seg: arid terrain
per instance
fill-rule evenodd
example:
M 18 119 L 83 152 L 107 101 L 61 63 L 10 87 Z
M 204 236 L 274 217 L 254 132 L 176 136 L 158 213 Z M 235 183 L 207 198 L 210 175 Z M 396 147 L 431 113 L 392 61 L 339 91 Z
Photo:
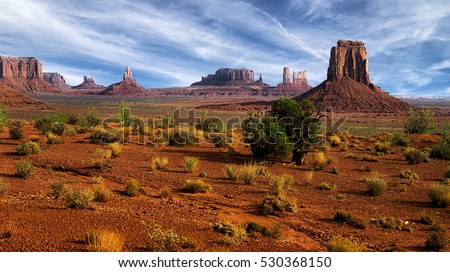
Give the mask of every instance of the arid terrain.
M 124 238 L 124 251 L 149 251 L 148 236 L 152 224 L 160 224 L 163 230 L 173 230 L 177 235 L 186 237 L 190 245 L 179 249 L 189 251 L 327 251 L 332 236 L 341 235 L 359 243 L 363 251 L 427 251 L 424 246 L 433 226 L 421 223 L 421 213 L 426 214 L 445 228 L 450 228 L 449 208 L 433 208 L 428 194 L 430 188 L 443 180 L 443 173 L 449 164 L 446 160 L 434 159 L 428 163 L 408 164 L 403 154 L 404 147 L 390 146 L 388 154 L 376 156 L 374 146 L 376 142 L 393 135 L 385 132 L 401 133 L 404 116 L 378 115 L 350 116 L 343 126 L 347 132 L 338 135 L 343 143 L 333 147 L 319 145 L 309 155 L 305 166 L 295 166 L 288 160 L 253 161 L 249 147 L 242 143 L 230 147 L 215 147 L 206 134 L 198 146 L 181 147 L 146 144 L 138 141 L 138 136 L 131 135 L 119 157 L 107 159 L 104 169 L 94 168 L 94 151 L 99 148 L 109 149 L 107 145 L 90 143 L 90 132 L 78 133 L 72 136 L 61 136 L 64 144 L 48 144 L 46 135 L 35 129 L 33 120 L 51 113 L 51 111 L 41 112 L 41 116 L 27 116 L 27 111 L 10 111 L 10 117 L 28 120 L 24 127 L 25 137 L 21 140 L 11 140 L 7 129 L 0 134 L 0 180 L 8 186 L 5 193 L 0 196 L 0 251 L 88 251 L 84 236 L 92 229 L 114 231 Z M 270 190 L 270 180 L 280 175 L 291 175 L 295 182 L 286 193 L 290 199 L 296 199 L 297 211 L 262 215 L 258 209 Z M 95 106 L 102 117 L 116 116 L 120 100 L 110 99 L 89 102 L 75 97 L 60 100 L 58 96 L 45 96 L 47 104 L 59 111 L 77 114 Z M 92 190 L 101 183 L 111 194 L 107 202 L 94 202 L 86 209 L 69 208 L 65 197 L 56 198 L 51 184 L 62 183 L 73 190 Z M 164 98 L 154 108 L 150 102 L 127 101 L 133 113 L 143 118 L 150 116 L 162 117 L 172 109 L 197 107 L 205 102 L 198 100 L 171 100 Z M 278 234 L 272 237 L 258 233 L 238 238 L 230 238 L 217 230 L 217 224 L 228 222 L 235 226 L 248 226 L 251 221 L 271 229 L 276 229 Z M 250 184 L 226 179 L 225 170 L 227 164 L 239 166 L 251 162 L 263 170 Z M 369 196 L 364 178 L 376 175 L 387 181 L 388 189 L 380 196 Z M 437 134 L 410 135 L 410 146 L 422 150 L 436 144 L 440 138 Z M 28 157 L 36 168 L 32 176 L 26 179 L 15 175 L 14 162 Z M 207 176 L 200 178 L 213 188 L 207 193 L 188 193 L 183 190 L 187 181 L 199 179 L 203 171 Z M 19 156 L 16 150 L 18 144 L 35 140 L 43 151 L 39 154 Z M 348 211 L 362 223 L 363 227 L 350 223 L 338 223 L 333 218 L 339 209 Z M 323 170 L 313 170 L 313 156 L 318 151 L 323 151 L 330 160 Z M 125 194 L 126 183 L 131 179 L 137 179 L 142 186 L 139 195 L 131 197 Z M 167 169 L 150 170 L 152 158 L 168 157 Z M 184 168 L 185 157 L 199 158 L 198 168 L 192 173 L 187 173 Z M 210 111 L 209 115 L 227 118 L 235 114 L 245 117 L 245 113 Z M 394 217 L 398 225 L 391 229 L 380 223 L 382 218 Z M 419 179 L 403 179 L 399 173 L 408 169 L 417 174 Z M 444 123 L 446 117 L 439 116 L 436 123 Z M 364 156 L 372 157 L 376 161 L 367 161 Z M 161 197 L 163 187 L 168 196 Z M 323 188 L 326 182 L 330 186 L 329 190 Z

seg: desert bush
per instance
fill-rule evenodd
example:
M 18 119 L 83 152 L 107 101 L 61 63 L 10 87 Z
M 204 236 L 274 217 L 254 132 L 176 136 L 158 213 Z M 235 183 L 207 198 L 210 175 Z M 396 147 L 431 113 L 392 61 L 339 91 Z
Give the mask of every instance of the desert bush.
M 238 172 L 237 168 L 233 165 L 229 164 L 226 164 L 225 167 L 225 174 L 227 178 L 227 179 L 235 181 L 238 179 Z
M 184 167 L 186 172 L 191 173 L 192 173 L 197 169 L 199 162 L 198 158 L 190 157 L 186 157 Z
M 345 210 L 340 209 L 336 210 L 333 220 L 339 223 L 352 223 L 354 220 L 353 216 L 351 212 L 346 210 Z
M 448 124 L 446 125 L 445 125 L 443 129 L 444 131 L 438 143 L 431 148 L 430 156 L 433 157 L 448 160 L 450 160 L 450 125 Z
M 169 161 L 167 157 L 155 157 L 154 159 L 153 157 L 151 164 L 150 163 L 150 168 L 152 171 L 165 169 L 168 167 L 169 163 Z
M 112 194 L 110 190 L 106 188 L 106 186 L 102 184 L 98 185 L 94 185 L 92 189 L 94 194 L 94 201 L 99 202 L 108 202 L 110 199 Z
M 92 202 L 94 199 L 94 193 L 90 190 L 79 190 L 73 191 L 69 190 L 65 195 L 66 204 L 68 208 L 77 209 L 86 209 L 91 208 Z
M 26 179 L 27 178 L 31 177 L 34 172 L 35 168 L 35 167 L 30 160 L 26 159 L 22 159 L 20 160 L 15 162 L 15 175 Z
M 89 231 L 86 235 L 85 239 L 88 246 L 88 251 L 93 252 L 120 252 L 123 250 L 124 242 L 124 238 L 119 234 L 115 232 L 107 230 L 93 230 L 95 229 Z
M 382 179 L 378 177 L 371 177 L 367 178 L 363 178 L 366 183 L 368 187 L 368 189 L 367 193 L 373 196 L 377 196 L 383 193 L 387 188 L 387 182 Z
M 148 249 L 149 251 L 158 252 L 175 252 L 180 251 L 187 248 L 192 247 L 192 243 L 185 237 L 178 234 L 173 230 L 163 230 L 161 225 L 157 224 L 151 224 L 149 227 L 148 237 L 147 235 Z
M 449 242 L 449 239 L 447 238 L 445 229 L 441 226 L 441 225 L 437 224 L 433 227 L 432 231 L 429 236 L 425 243 L 426 248 L 430 249 L 428 250 L 438 251 L 442 250 L 446 248 Z
M 140 190 L 140 184 L 138 180 L 134 179 L 130 179 L 126 184 L 125 192 L 126 194 L 127 195 L 131 197 L 136 196 L 139 194 Z
M 429 193 L 428 195 L 431 200 L 434 207 L 446 207 L 450 205 L 450 186 L 444 185 L 437 185 L 430 188 Z
M 374 146 L 375 147 L 375 151 L 382 154 L 388 154 L 389 152 L 390 146 L 390 142 L 386 141 L 377 141 Z
M 22 143 L 17 146 L 16 150 L 19 155 L 25 155 L 34 154 L 38 154 L 42 152 L 42 151 L 38 143 L 32 142 L 25 142 L 27 143 Z
M 19 140 L 24 138 L 24 132 L 22 126 L 22 122 L 19 120 L 10 120 L 8 123 L 9 133 L 9 137 L 10 139 Z
M 336 236 L 333 236 L 328 244 L 328 247 L 331 252 L 358 252 L 362 251 L 362 249 L 360 245 L 349 238 L 346 238 L 338 235 L 334 235 Z
M 269 195 L 285 200 L 286 198 L 286 191 L 291 189 L 293 185 L 294 181 L 294 180 L 293 176 L 285 175 L 281 175 L 283 176 L 276 176 L 271 178 L 270 184 Z
M 48 131 L 46 132 L 45 133 L 45 134 L 47 138 L 47 143 L 50 144 L 63 144 L 64 142 L 64 141 L 56 136 L 55 135 L 53 132 L 49 131 Z
M 8 120 L 7 111 L 6 106 L 2 103 L 0 103 L 0 132 L 3 132 L 5 127 L 7 126 Z
M 433 224 L 434 221 L 428 213 L 424 210 L 420 212 L 420 220 L 419 222 L 423 224 L 429 225 Z
M 391 139 L 391 144 L 395 146 L 407 147 L 409 146 L 411 141 L 409 137 L 405 136 L 403 136 L 396 134 Z
M 219 147 L 226 147 L 226 138 L 224 134 L 213 134 L 211 139 L 212 143 L 216 146 L 215 147 L 221 148 Z
M 97 176 L 92 178 L 92 182 L 95 184 L 101 184 L 106 180 L 101 176 Z
M 347 151 L 348 149 L 348 143 L 347 142 L 343 142 L 342 144 L 341 142 L 340 149 L 342 151 Z
M 443 177 L 444 175 L 444 179 L 450 179 L 450 166 L 448 167 L 447 168 L 444 172 Z
M 212 187 L 204 182 L 203 180 L 199 179 L 195 180 L 188 180 L 185 185 L 183 189 L 183 191 L 187 193 L 191 193 L 195 194 L 196 193 L 209 193 L 207 192 L 211 191 Z
M 119 105 L 119 113 L 118 117 L 119 119 L 119 125 L 123 127 L 126 127 L 130 125 L 131 121 L 131 117 L 130 115 L 131 109 L 123 100 Z
M 429 162 L 431 161 L 429 157 L 425 152 L 420 152 L 422 151 L 412 148 L 410 149 L 405 151 L 404 156 L 406 160 L 407 160 L 409 164 L 416 164 L 425 162 Z
M 53 193 L 55 195 L 55 199 L 62 198 L 69 190 L 65 184 L 66 183 L 60 182 L 55 182 L 50 185 Z
M 101 169 L 102 169 L 106 168 L 108 164 L 108 160 L 111 156 L 111 151 L 106 149 L 97 148 L 94 150 L 93 157 L 93 164 L 94 168 Z
M 116 142 L 115 143 L 111 143 L 109 146 L 109 149 L 110 147 L 112 157 L 119 157 L 122 152 L 122 145 L 120 143 Z
M 433 111 L 428 109 L 426 110 L 417 110 L 409 109 L 407 112 L 407 118 L 403 124 L 405 133 L 410 134 L 416 134 L 425 133 L 434 128 L 433 121 L 435 115 Z
M 161 198 L 165 198 L 169 197 L 169 196 L 171 193 L 171 189 L 169 187 L 165 186 L 159 190 L 158 197 Z
M 240 167 L 238 173 L 239 173 L 238 178 L 238 180 L 242 181 L 245 184 L 250 184 L 252 183 L 254 178 L 256 177 L 258 168 L 254 163 L 250 162 L 249 163 L 245 163 L 244 165 Z
M 235 232 L 234 226 L 231 222 L 227 221 L 219 221 L 221 222 L 216 222 L 212 228 L 216 231 L 222 234 L 232 236 L 234 235 L 234 230 Z
M 376 223 L 381 226 L 385 228 L 392 229 L 401 229 L 401 222 L 397 220 L 392 216 L 388 217 L 384 217 L 377 220 Z
M 377 162 L 381 161 L 379 159 L 369 155 L 365 154 L 362 158 L 363 161 L 372 162 Z
M 419 178 L 418 174 L 408 169 L 407 170 L 401 171 L 399 175 L 400 178 L 411 180 L 415 179 L 419 179 Z
M 91 133 L 90 137 L 90 141 L 93 143 L 111 143 L 120 142 L 122 139 L 122 133 L 120 130 L 114 129 L 106 130 L 102 128 L 95 128 Z
M 323 170 L 328 162 L 328 158 L 326 156 L 324 152 L 319 152 L 314 154 L 313 169 L 316 170 Z
M 336 185 L 332 184 L 334 185 L 332 185 L 326 182 L 323 182 L 319 184 L 317 188 L 321 190 L 327 190 L 329 191 L 334 190 L 336 189 Z
M 225 130 L 225 125 L 223 121 L 219 118 L 215 117 L 205 117 L 207 118 L 203 118 L 199 127 L 199 129 L 200 129 L 206 132 L 211 132 L 215 133 L 220 132 L 224 132 Z
M 4 194 L 6 193 L 4 192 L 6 192 L 8 188 L 8 184 L 4 182 L 1 179 L 0 181 L 0 196 Z
M 74 127 L 70 126 L 66 126 L 64 131 L 63 134 L 65 136 L 73 137 L 73 136 L 77 135 L 77 131 Z
M 338 136 L 334 135 L 332 135 L 327 137 L 327 141 L 329 142 L 332 147 L 337 146 L 341 144 L 341 140 Z
M 287 199 L 289 198 L 283 199 L 275 196 L 269 195 L 263 200 L 263 201 L 259 208 L 261 214 L 266 215 L 272 214 L 276 214 L 278 212 L 285 212 L 283 211 L 292 212 L 297 212 L 297 204 L 295 200 L 296 199 Z

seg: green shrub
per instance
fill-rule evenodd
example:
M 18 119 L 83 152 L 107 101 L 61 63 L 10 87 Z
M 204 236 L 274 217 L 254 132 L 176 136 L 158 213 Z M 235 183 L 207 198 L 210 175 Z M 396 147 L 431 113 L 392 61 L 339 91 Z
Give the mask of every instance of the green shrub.
M 405 136 L 403 136 L 396 134 L 391 139 L 391 144 L 395 146 L 407 147 L 409 146 L 411 141 L 409 137 Z
M 10 139 L 19 140 L 24 138 L 24 132 L 22 128 L 22 122 L 19 120 L 10 120 L 8 124 L 9 132 L 9 137 Z
M 407 118 L 404 122 L 403 124 L 405 133 L 410 134 L 418 134 L 427 132 L 430 130 L 434 128 L 433 121 L 434 117 L 434 113 L 433 111 L 428 109 L 426 110 L 417 110 L 409 109 L 407 112 Z
M 8 121 L 7 112 L 6 106 L 2 103 L 0 103 L 0 132 L 4 131 L 4 129 L 7 125 Z
M 354 220 L 353 216 L 351 212 L 346 210 L 339 209 L 335 211 L 334 220 L 335 221 L 339 223 L 352 223 Z
M 293 176 L 285 175 L 281 175 L 283 176 L 276 176 L 271 178 L 270 184 L 269 195 L 285 200 L 286 198 L 286 191 L 291 189 L 292 185 L 293 187 L 294 180 Z
M 431 188 L 428 195 L 431 200 L 434 207 L 446 207 L 450 205 L 450 186 L 444 185 L 436 185 Z
M 119 105 L 119 125 L 123 127 L 127 127 L 130 125 L 131 121 L 131 117 L 130 115 L 131 109 L 123 100 Z
M 158 252 L 177 252 L 187 248 L 192 247 L 192 243 L 185 237 L 178 234 L 173 230 L 163 230 L 161 225 L 157 224 L 151 224 L 149 228 L 148 237 L 147 235 L 148 249 L 149 251 Z
M 108 163 L 108 159 L 111 158 L 111 154 L 112 154 L 111 150 L 97 148 L 94 150 L 93 157 L 93 164 L 94 168 L 101 169 L 103 169 L 107 167 Z
M 404 155 L 409 164 L 416 164 L 425 162 L 429 162 L 431 161 L 428 155 L 428 154 L 425 153 L 413 148 L 410 149 L 405 151 Z
M 390 146 L 390 142 L 386 141 L 381 141 L 383 142 L 377 141 L 375 144 L 375 151 L 382 154 L 388 154 L 389 152 Z
M 65 136 L 73 137 L 73 136 L 77 135 L 77 132 L 75 128 L 70 126 L 66 126 L 64 131 L 63 134 Z
M 214 117 L 206 117 L 208 118 L 203 118 L 201 122 L 200 129 L 206 132 L 215 133 L 220 132 L 224 132 L 225 128 L 225 124 L 224 123 L 220 118 Z
M 212 187 L 200 179 L 196 179 L 198 180 L 189 180 L 187 181 L 185 187 L 184 185 L 183 191 L 187 193 L 194 193 L 192 194 L 199 193 L 209 193 L 207 192 L 211 191 Z
M 53 132 L 49 131 L 48 131 L 45 133 L 47 138 L 47 143 L 50 144 L 63 144 L 64 142 L 64 141 L 53 134 Z
M 51 184 L 51 186 L 54 196 L 55 194 L 55 199 L 61 198 L 70 190 L 66 187 L 65 183 L 61 182 L 55 182 Z
M 374 177 L 372 178 L 365 178 L 364 180 L 366 183 L 368 187 L 368 194 L 372 195 L 373 196 L 377 196 L 383 193 L 387 188 L 387 182 L 380 178 Z
M 401 224 L 400 221 L 398 221 L 392 216 L 388 217 L 385 217 L 380 219 L 376 221 L 378 225 L 382 226 L 382 227 L 390 229 L 394 229 L 401 228 Z
M 450 131 L 446 131 L 441 137 L 437 145 L 432 146 L 430 154 L 431 157 L 443 159 L 448 160 L 450 160 Z M 450 130 L 448 127 L 447 130 Z
M 90 137 L 90 141 L 93 143 L 109 143 L 120 142 L 122 139 L 122 133 L 121 131 L 116 129 L 106 130 L 102 128 L 98 128 L 100 129 L 96 129 L 91 133 Z
M 75 191 L 70 191 L 66 194 L 65 195 L 66 203 L 67 207 L 74 209 L 86 209 L 91 208 L 92 202 L 94 199 L 94 193 L 90 190 L 77 190 Z
M 445 229 L 440 225 L 436 224 L 433 229 L 425 243 L 426 248 L 430 249 L 428 250 L 438 251 L 442 250 L 446 248 L 449 242 L 449 239 L 447 238 Z
M 150 163 L 150 168 L 152 171 L 165 169 L 168 167 L 169 163 L 169 161 L 167 157 L 155 157 L 154 159 L 153 157 L 151 164 Z
M 185 157 L 185 162 L 184 167 L 187 173 L 192 173 L 197 169 L 199 162 L 200 161 L 196 158 L 192 157 L 187 157 L 186 159 Z
M 235 166 L 230 164 L 226 164 L 225 167 L 225 172 L 227 179 L 235 181 L 238 179 L 238 171 Z
M 362 249 L 360 245 L 356 242 L 352 241 L 350 238 L 346 238 L 338 235 L 334 235 L 331 239 L 328 245 L 329 250 L 332 252 L 360 252 Z
M 35 167 L 31 162 L 30 160 L 26 159 L 22 159 L 20 160 L 15 162 L 15 175 L 26 179 L 27 178 L 31 177 L 34 172 L 35 168 Z
M 125 190 L 126 195 L 130 196 L 131 197 L 136 196 L 139 194 L 140 190 L 140 184 L 138 180 L 134 179 L 131 179 L 127 182 Z
M 34 154 L 38 154 L 42 152 L 42 151 L 38 143 L 32 142 L 25 142 L 27 143 L 22 143 L 17 146 L 16 150 L 19 155 L 25 155 Z

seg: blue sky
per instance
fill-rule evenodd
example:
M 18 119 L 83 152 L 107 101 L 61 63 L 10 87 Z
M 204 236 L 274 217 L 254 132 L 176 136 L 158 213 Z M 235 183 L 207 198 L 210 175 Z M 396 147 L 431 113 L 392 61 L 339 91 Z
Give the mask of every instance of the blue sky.
M 222 67 L 247 68 L 254 70 L 256 78 L 261 72 L 265 82 L 275 85 L 282 80 L 282 67 L 287 66 L 293 71 L 307 70 L 310 84 L 314 86 L 326 79 L 330 48 L 340 39 L 363 40 L 368 50 L 370 75 L 373 82 L 392 94 L 430 96 L 450 96 L 450 3 L 446 0 L 409 1 L 393 0 L 358 1 L 354 0 L 275 0 L 271 1 L 243 0 L 188 0 L 184 1 L 166 0 L 141 1 L 137 0 L 95 1 L 0 0 L 0 55 L 23 56 L 35 56 L 42 62 L 44 71 L 61 73 L 69 84 L 76 85 L 82 82 L 83 75 L 95 77 L 97 83 L 105 85 L 120 81 L 126 65 L 133 69 L 133 77 L 145 87 L 187 86 Z

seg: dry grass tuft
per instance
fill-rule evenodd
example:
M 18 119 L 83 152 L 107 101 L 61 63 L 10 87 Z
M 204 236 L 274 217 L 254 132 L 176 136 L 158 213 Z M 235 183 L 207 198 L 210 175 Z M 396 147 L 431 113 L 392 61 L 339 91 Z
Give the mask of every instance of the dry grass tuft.
M 124 244 L 124 238 L 119 234 L 115 232 L 107 230 L 90 230 L 86 235 L 86 242 L 88 245 L 88 250 L 92 252 L 122 252 Z

